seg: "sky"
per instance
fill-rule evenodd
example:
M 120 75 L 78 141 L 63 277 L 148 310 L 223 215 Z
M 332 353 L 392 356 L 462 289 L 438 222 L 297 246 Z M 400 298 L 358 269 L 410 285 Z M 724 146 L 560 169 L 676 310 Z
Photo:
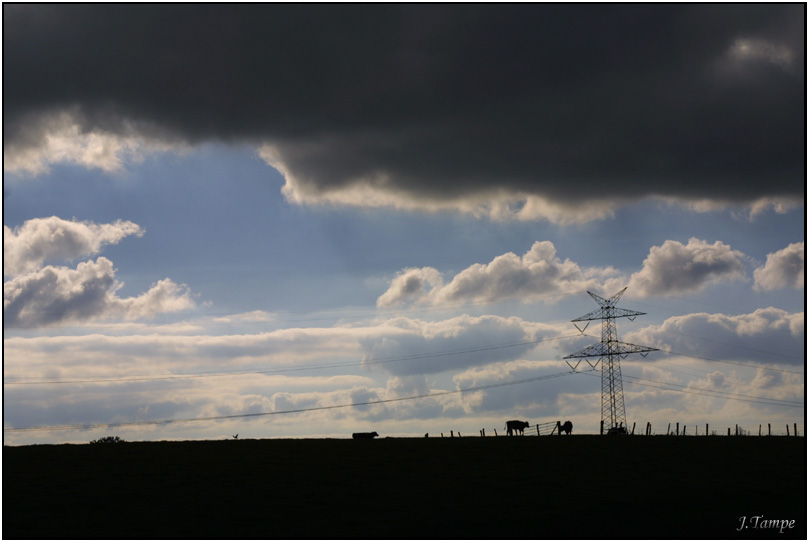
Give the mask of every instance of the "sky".
M 580 332 L 571 321 L 600 308 L 588 292 L 607 298 L 627 288 L 615 306 L 645 314 L 616 320 L 619 340 L 659 350 L 620 360 L 628 424 L 662 435 L 670 425 L 723 433 L 738 426 L 753 434 L 772 423 L 775 434 L 796 423 L 804 434 L 806 172 L 805 5 L 783 5 L 428 5 L 3 5 L 4 444 L 81 443 L 113 434 L 129 441 L 301 437 L 345 438 L 361 430 L 394 437 L 502 432 L 506 420 L 572 421 L 575 434 L 600 432 L 600 360 L 563 358 L 601 340 L 601 320 Z

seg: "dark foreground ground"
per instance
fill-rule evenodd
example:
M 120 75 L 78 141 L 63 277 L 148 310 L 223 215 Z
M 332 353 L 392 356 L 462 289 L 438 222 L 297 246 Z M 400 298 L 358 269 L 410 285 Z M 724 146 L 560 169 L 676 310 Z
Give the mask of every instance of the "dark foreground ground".
M 551 436 L 547 437 L 341 440 L 251 440 L 3 447 L 3 539 L 303 539 L 609 539 L 806 538 L 806 439 L 785 437 L 731 437 Z M 794 521 L 792 528 L 770 528 L 772 520 Z

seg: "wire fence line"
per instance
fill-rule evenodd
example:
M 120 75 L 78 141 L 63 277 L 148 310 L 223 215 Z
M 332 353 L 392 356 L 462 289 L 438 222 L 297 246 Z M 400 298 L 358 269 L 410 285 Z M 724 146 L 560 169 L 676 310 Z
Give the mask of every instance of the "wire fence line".
M 666 431 L 660 422 L 655 427 L 649 422 L 643 427 L 634 422 L 627 430 L 629 435 L 644 436 L 680 436 L 684 437 L 707 436 L 735 436 L 739 437 L 754 436 L 803 436 L 804 428 L 800 434 L 798 423 L 779 425 L 770 423 L 760 424 L 753 430 L 737 424 L 733 425 L 702 423 L 667 423 Z M 558 426 L 563 421 L 553 421 L 528 425 L 522 433 L 514 434 L 518 436 L 541 437 L 563 434 Z M 433 437 L 502 437 L 507 436 L 506 429 L 493 428 L 491 431 L 485 427 L 476 432 L 470 431 L 462 432 L 455 430 L 433 434 Z M 578 435 L 594 435 L 594 433 L 580 431 Z M 431 437 L 428 433 L 424 437 Z

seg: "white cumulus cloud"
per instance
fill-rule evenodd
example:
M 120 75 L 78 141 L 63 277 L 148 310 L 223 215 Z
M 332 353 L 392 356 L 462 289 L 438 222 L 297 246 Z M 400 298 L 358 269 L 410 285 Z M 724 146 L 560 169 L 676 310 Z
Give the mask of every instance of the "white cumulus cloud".
M 113 223 L 101 224 L 53 217 L 27 220 L 22 226 L 11 229 L 4 224 L 4 327 L 18 327 L 27 328 L 67 323 L 113 319 L 133 320 L 162 313 L 184 310 L 195 305 L 188 288 L 167 278 L 158 281 L 147 292 L 135 297 L 121 298 L 116 293 L 124 284 L 115 279 L 116 272 L 111 261 L 104 257 L 78 263 L 75 268 L 45 263 L 57 261 L 70 261 L 99 253 L 104 245 L 113 244 L 130 235 L 143 236 L 144 230 L 133 222 L 119 220 Z
M 619 287 L 618 272 L 612 268 L 583 268 L 569 259 L 562 260 L 557 256 L 554 244 L 549 241 L 538 241 L 521 257 L 512 252 L 497 256 L 488 264 L 475 264 L 460 272 L 448 283 L 444 284 L 441 274 L 433 268 L 409 269 L 402 271 L 391 283 L 389 289 L 376 301 L 379 307 L 393 306 L 405 302 L 419 302 L 433 304 L 451 303 L 461 301 L 491 302 L 519 298 L 527 300 L 536 300 L 593 289 L 610 289 Z
M 409 303 L 426 301 L 435 287 L 439 287 L 444 283 L 439 271 L 434 268 L 425 267 L 423 268 L 410 268 L 402 270 L 391 282 L 388 290 L 377 299 L 377 307 L 389 307 Z
M 781 309 L 770 307 L 755 310 L 751 313 L 735 315 L 696 313 L 669 318 L 660 325 L 648 327 L 626 335 L 625 340 L 632 343 L 654 346 L 677 353 L 711 359 L 730 360 L 750 360 L 778 364 L 802 364 L 804 359 L 805 323 L 804 313 L 790 313 Z
M 792 244 L 781 250 L 768 254 L 766 264 L 754 270 L 754 289 L 760 291 L 766 291 L 785 288 L 803 289 L 805 284 L 804 280 L 805 268 L 805 242 L 800 242 Z
M 143 236 L 144 229 L 132 222 L 119 220 L 113 223 L 103 224 L 67 220 L 53 216 L 46 218 L 37 218 L 25 221 L 23 225 L 12 229 L 4 224 L 4 249 L 3 262 L 4 276 L 14 276 L 40 269 L 45 262 L 60 261 L 69 261 L 81 257 L 98 254 L 104 244 L 117 244 L 121 239 L 130 235 Z
M 720 241 L 710 244 L 704 240 L 692 238 L 685 244 L 672 240 L 667 240 L 660 246 L 652 247 L 640 271 L 633 274 L 630 280 L 630 287 L 634 293 L 641 296 L 673 294 L 687 292 L 697 292 L 712 284 L 725 281 L 745 280 L 745 255 Z
M 39 270 L 17 276 L 4 283 L 4 327 L 35 327 L 52 325 L 67 322 L 115 318 L 131 320 L 167 312 L 180 311 L 194 306 L 193 299 L 185 286 L 178 285 L 169 279 L 162 279 L 146 292 L 137 297 L 121 298 L 115 293 L 124 285 L 115 279 L 115 270 L 111 261 L 102 256 L 94 261 L 80 262 L 75 269 L 59 266 L 47 266 Z

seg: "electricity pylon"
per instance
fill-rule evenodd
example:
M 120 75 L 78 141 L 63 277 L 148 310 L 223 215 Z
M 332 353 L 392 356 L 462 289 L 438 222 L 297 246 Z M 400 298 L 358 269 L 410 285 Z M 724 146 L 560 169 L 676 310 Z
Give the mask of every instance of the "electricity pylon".
M 573 367 L 567 359 L 583 359 L 597 356 L 602 366 L 601 390 L 602 398 L 601 403 L 602 431 L 608 425 L 608 434 L 627 432 L 627 425 L 620 364 L 620 360 L 630 354 L 640 352 L 644 358 L 650 352 L 658 349 L 618 341 L 615 318 L 626 317 L 633 321 L 638 316 L 646 313 L 614 307 L 616 303 L 626 291 L 626 287 L 607 299 L 590 292 L 587 293 L 599 304 L 601 308 L 571 321 L 574 323 L 582 321 L 602 320 L 602 335 L 601 342 L 590 346 L 565 357 L 567 363 L 574 371 L 579 364 Z M 573 324 L 582 334 L 587 327 L 589 322 L 582 328 Z M 596 365 L 588 362 L 594 370 Z

